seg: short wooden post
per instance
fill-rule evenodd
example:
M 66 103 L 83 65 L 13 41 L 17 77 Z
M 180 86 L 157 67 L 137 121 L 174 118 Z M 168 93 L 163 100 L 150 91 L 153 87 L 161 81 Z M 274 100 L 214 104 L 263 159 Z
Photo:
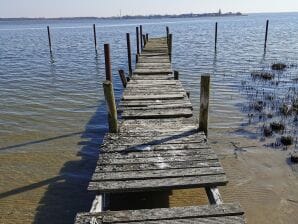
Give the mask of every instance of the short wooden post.
M 149 38 L 149 34 L 147 32 L 146 37 L 146 42 L 148 42 Z
M 110 48 L 109 44 L 104 44 L 104 48 L 105 60 L 105 68 L 106 76 L 106 80 L 108 80 L 112 82 L 112 71 L 111 67 L 110 54 Z
M 109 131 L 112 133 L 117 133 L 118 131 L 117 112 L 114 94 L 113 85 L 111 81 L 106 80 L 106 81 L 103 82 L 103 85 L 105 98 L 107 105 L 108 115 Z
M 95 51 L 97 51 L 97 41 L 96 32 L 96 28 L 95 24 L 93 24 L 93 28 L 94 40 Z
M 146 37 L 147 36 L 143 35 L 143 39 L 144 47 L 146 45 L 147 41 L 146 42 Z
M 130 35 L 128 32 L 126 35 L 127 43 L 127 47 L 128 59 L 129 75 L 132 75 L 132 67 L 131 52 L 131 48 L 130 39 Z
M 169 34 L 168 44 L 168 48 L 169 58 L 171 62 L 172 60 L 172 34 Z
M 139 40 L 139 27 L 136 27 L 136 37 L 137 51 L 137 55 L 141 54 L 140 53 Z
M 139 59 L 139 54 L 136 54 L 136 63 L 138 63 Z
M 122 82 L 123 87 L 126 88 L 127 84 L 127 79 L 126 79 L 124 70 L 119 70 L 119 75 Z
M 264 50 L 266 50 L 267 46 L 268 32 L 269 24 L 269 20 L 267 20 L 266 23 L 266 28 L 265 37 Z
M 47 27 L 48 39 L 50 52 L 52 55 L 52 47 L 51 38 L 50 29 L 48 25 Z
M 179 80 L 179 72 L 178 71 L 174 71 L 174 80 Z
M 143 29 L 141 24 L 140 26 L 140 39 L 141 39 L 140 43 L 141 47 L 141 52 L 143 49 L 143 38 L 142 40 L 143 36 Z
M 218 28 L 218 24 L 216 21 L 215 26 L 215 52 L 217 49 L 217 42 Z
M 166 36 L 168 40 L 169 34 L 169 27 L 167 25 L 166 30 Z
M 207 137 L 208 133 L 208 114 L 209 104 L 210 86 L 210 75 L 206 74 L 201 76 L 201 80 L 200 99 L 200 106 L 199 125 L 199 131 L 203 131 L 206 135 Z

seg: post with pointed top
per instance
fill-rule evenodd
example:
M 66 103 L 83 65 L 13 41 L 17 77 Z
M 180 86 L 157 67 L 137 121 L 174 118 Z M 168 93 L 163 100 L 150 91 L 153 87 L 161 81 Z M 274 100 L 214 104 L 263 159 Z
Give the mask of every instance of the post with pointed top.
M 143 29 L 141 24 L 140 26 L 140 39 L 141 39 L 140 43 L 141 47 L 141 52 L 143 49 L 143 38 L 142 40 L 143 36 Z
M 52 54 L 52 48 L 51 37 L 50 30 L 49 26 L 47 26 L 48 40 L 49 44 L 50 54 Z
M 267 46 L 268 32 L 269 24 L 269 20 L 267 20 L 266 23 L 266 28 L 265 37 L 264 50 L 266 50 Z
M 127 45 L 128 60 L 129 74 L 131 77 L 132 73 L 132 66 L 131 51 L 130 36 L 130 35 L 128 32 L 126 35 Z
M 217 49 L 217 42 L 218 28 L 218 24 L 216 21 L 215 26 L 215 52 Z
M 171 34 L 169 34 L 168 43 L 168 52 L 170 61 L 172 61 L 172 43 L 173 35 Z
M 97 51 L 97 43 L 96 30 L 96 26 L 97 25 L 93 24 L 93 28 L 94 40 L 95 51 Z
M 137 55 L 141 54 L 140 53 L 139 40 L 139 27 L 136 27 L 136 37 L 137 51 Z
M 116 106 L 114 94 L 113 85 L 111 81 L 107 80 L 103 82 L 103 86 L 105 98 L 107 105 L 108 115 L 109 131 L 112 133 L 117 133 L 118 131 L 118 130 L 117 111 Z
M 112 78 L 112 71 L 111 67 L 110 54 L 110 48 L 109 44 L 104 44 L 104 48 L 105 60 L 105 64 L 106 80 L 113 82 L 111 81 L 113 81 Z
M 203 131 L 206 135 L 207 137 L 208 133 L 208 114 L 209 104 L 210 86 L 210 75 L 208 74 L 206 74 L 201 76 L 201 80 L 200 99 L 200 106 L 199 125 L 199 131 Z

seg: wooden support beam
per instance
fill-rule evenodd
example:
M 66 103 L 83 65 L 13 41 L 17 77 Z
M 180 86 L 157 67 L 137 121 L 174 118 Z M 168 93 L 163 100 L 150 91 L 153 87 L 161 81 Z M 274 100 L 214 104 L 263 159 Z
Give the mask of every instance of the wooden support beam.
M 207 137 L 208 133 L 208 114 L 209 104 L 210 86 L 210 75 L 206 74 L 201 76 L 201 80 L 200 99 L 200 106 L 199 125 L 199 131 L 203 131 L 206 135 Z
M 222 199 L 219 191 L 217 187 L 211 188 L 207 188 L 209 187 L 205 188 L 205 190 L 207 194 L 209 201 L 210 204 L 213 205 L 219 205 L 223 204 L 223 200 Z
M 52 54 L 52 48 L 51 37 L 50 30 L 49 26 L 47 26 L 48 40 L 49 44 L 50 54 Z
M 130 36 L 130 34 L 128 33 L 126 34 L 127 46 L 128 62 L 129 74 L 131 77 L 132 73 L 132 66 L 131 51 Z
M 112 133 L 117 133 L 118 131 L 118 130 L 117 111 L 116 106 L 114 94 L 113 85 L 111 81 L 106 80 L 106 81 L 103 82 L 103 85 L 105 98 L 107 105 L 108 114 L 109 130 Z
M 143 39 L 144 46 L 147 44 L 146 37 L 143 33 L 143 37 L 142 35 Z
M 105 60 L 105 68 L 106 76 L 106 80 L 108 80 L 112 82 L 112 71 L 111 67 L 110 54 L 110 48 L 109 44 L 104 44 L 104 48 Z
M 123 87 L 126 88 L 127 84 L 127 79 L 126 79 L 124 70 L 119 70 L 119 75 L 122 82 Z
M 93 201 L 92 204 L 90 211 L 90 213 L 95 213 L 102 212 L 103 210 L 103 195 L 101 194 L 99 195 L 97 195 Z
M 169 27 L 167 25 L 166 30 L 166 36 L 168 40 L 169 34 Z
M 149 39 L 149 35 L 150 34 L 146 33 L 146 40 L 148 43 Z

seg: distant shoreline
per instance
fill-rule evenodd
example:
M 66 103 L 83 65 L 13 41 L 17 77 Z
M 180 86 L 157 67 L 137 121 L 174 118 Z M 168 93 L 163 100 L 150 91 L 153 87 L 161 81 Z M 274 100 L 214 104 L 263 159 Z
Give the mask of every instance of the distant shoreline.
M 22 17 L 18 18 L 0 18 L 0 21 L 10 21 L 39 20 L 77 20 L 88 19 L 107 20 L 107 19 L 114 20 L 118 20 L 125 19 L 123 20 L 132 19 L 151 19 L 172 18 L 189 18 L 210 17 L 217 17 L 238 16 L 243 16 L 245 15 L 239 12 L 235 13 L 230 12 L 228 13 L 222 13 L 218 12 L 220 13 L 211 13 L 195 14 L 191 13 L 187 14 L 169 15 L 139 15 L 133 16 L 125 15 L 127 16 L 101 17 L 68 17 L 48 18 L 43 17 L 37 18 Z

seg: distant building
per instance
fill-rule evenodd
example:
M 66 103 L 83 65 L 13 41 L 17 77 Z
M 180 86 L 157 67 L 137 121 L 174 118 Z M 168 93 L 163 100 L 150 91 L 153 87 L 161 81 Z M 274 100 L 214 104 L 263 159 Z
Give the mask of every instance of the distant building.
M 223 14 L 222 13 L 221 9 L 219 9 L 218 14 L 219 15 Z

